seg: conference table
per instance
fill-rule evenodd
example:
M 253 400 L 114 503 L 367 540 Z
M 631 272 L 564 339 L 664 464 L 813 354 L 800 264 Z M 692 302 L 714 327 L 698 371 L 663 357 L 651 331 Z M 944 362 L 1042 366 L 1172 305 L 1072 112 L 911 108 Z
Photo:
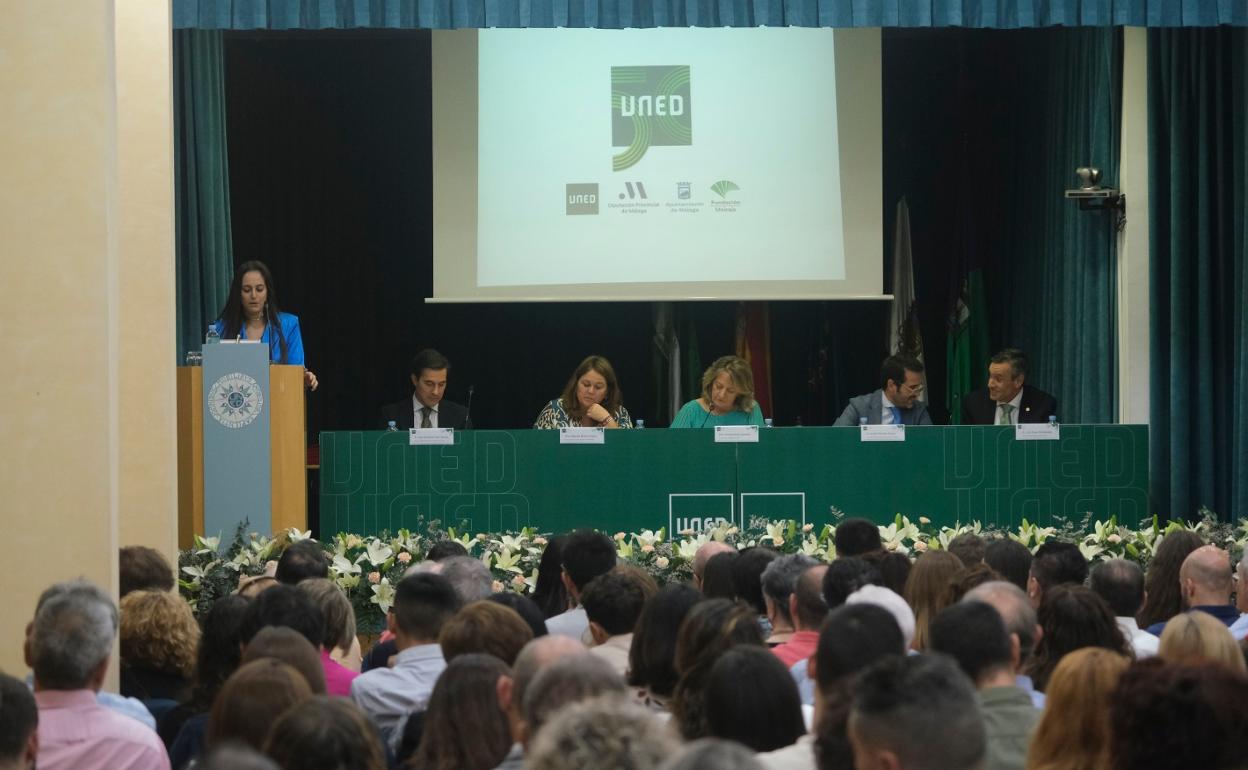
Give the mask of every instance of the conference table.
M 900 513 L 916 521 L 925 516 L 936 526 L 976 522 L 999 527 L 1016 527 L 1024 519 L 1045 526 L 1062 516 L 1078 525 L 1088 513 L 1096 521 L 1116 515 L 1120 524 L 1133 526 L 1148 515 L 1148 428 L 1144 425 L 1061 425 L 1056 440 L 1019 440 L 1010 426 L 934 426 L 905 428 L 903 441 L 865 442 L 858 427 L 759 428 L 755 442 L 718 442 L 713 430 L 606 430 L 599 445 L 561 443 L 560 430 L 454 431 L 452 445 L 411 445 L 408 432 L 325 432 L 320 434 L 320 537 L 342 532 L 373 534 L 405 528 L 420 533 L 432 522 L 468 533 L 513 531 L 530 525 L 545 533 L 591 526 L 608 532 L 668 529 L 669 533 L 700 529 L 724 520 L 743 527 L 768 519 L 792 519 L 818 527 L 846 516 L 863 516 L 886 524 Z

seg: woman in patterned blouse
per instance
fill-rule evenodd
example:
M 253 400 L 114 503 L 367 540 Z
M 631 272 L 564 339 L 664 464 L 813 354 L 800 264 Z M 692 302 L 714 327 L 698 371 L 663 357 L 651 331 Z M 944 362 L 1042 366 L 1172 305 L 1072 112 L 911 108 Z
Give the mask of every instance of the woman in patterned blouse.
M 562 396 L 549 402 L 537 417 L 533 428 L 546 429 L 575 427 L 632 428 L 633 422 L 627 410 L 622 404 L 622 396 L 613 367 L 605 357 L 592 355 L 582 361 L 567 384 Z

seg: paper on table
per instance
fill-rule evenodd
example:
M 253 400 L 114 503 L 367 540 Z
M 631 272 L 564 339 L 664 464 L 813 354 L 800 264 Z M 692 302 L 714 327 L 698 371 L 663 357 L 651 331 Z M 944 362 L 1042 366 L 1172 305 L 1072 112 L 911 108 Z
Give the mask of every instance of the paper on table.
M 1055 423 L 1020 423 L 1015 426 L 1015 440 L 1060 440 L 1060 426 Z
M 863 442 L 891 442 L 905 441 L 905 424 L 891 424 L 889 425 L 860 425 L 860 437 Z
M 454 445 L 454 428 L 410 428 L 409 433 L 409 446 L 450 445 Z
M 759 439 L 759 428 L 755 425 L 741 425 L 737 426 L 715 426 L 715 443 L 757 443 Z
M 559 429 L 560 444 L 578 444 L 601 445 L 605 443 L 605 432 L 603 428 L 595 427 L 568 427 Z

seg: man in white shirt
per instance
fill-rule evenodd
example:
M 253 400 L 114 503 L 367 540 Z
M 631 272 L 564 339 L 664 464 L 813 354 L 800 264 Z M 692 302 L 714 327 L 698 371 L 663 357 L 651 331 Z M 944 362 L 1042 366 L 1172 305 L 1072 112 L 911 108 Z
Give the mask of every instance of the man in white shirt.
M 1091 572 L 1089 587 L 1109 604 L 1123 633 L 1131 641 L 1137 660 L 1156 655 L 1159 647 L 1159 638 L 1140 629 L 1134 619 L 1145 599 L 1145 576 L 1138 564 L 1124 559 L 1114 559 L 1101 562 Z
M 610 571 L 616 566 L 617 554 L 614 542 L 604 534 L 591 530 L 576 530 L 569 534 L 561 555 L 562 563 L 561 578 L 572 602 L 579 605 L 581 591 L 595 578 Z M 592 640 L 589 636 L 589 623 L 584 608 L 577 606 L 546 620 L 548 633 L 574 637 L 589 644 Z

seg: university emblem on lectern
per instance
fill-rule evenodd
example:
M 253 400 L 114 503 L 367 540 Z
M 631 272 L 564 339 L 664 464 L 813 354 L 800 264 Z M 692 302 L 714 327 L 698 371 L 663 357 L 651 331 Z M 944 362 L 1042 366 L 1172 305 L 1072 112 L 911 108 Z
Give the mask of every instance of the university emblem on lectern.
M 211 416 L 222 425 L 228 428 L 242 428 L 253 422 L 263 409 L 264 401 L 262 390 L 255 379 L 241 372 L 234 372 L 221 377 L 210 387 L 208 405 Z

